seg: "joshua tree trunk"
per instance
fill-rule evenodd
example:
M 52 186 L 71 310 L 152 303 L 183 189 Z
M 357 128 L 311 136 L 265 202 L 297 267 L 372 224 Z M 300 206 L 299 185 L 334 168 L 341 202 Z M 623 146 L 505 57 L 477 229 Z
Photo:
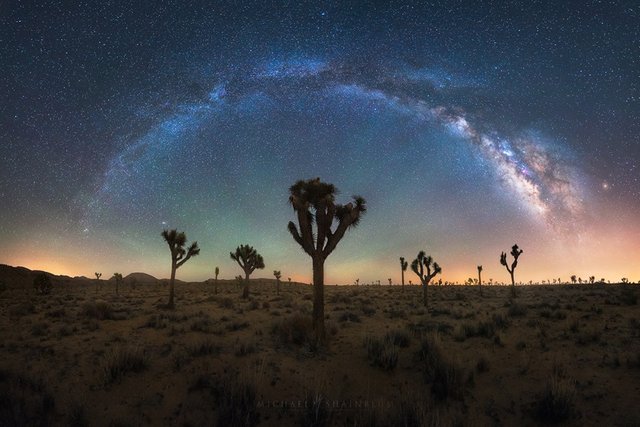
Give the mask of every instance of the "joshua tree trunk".
M 175 262 L 172 266 L 171 272 L 170 285 L 170 292 L 169 301 L 167 305 L 167 307 L 172 309 L 175 307 L 174 298 L 174 285 L 176 272 L 177 268 L 175 264 Z
M 514 272 L 513 268 L 510 272 L 511 279 L 512 285 L 511 292 L 512 290 L 512 295 L 516 296 L 514 295 L 516 294 L 515 287 Z
M 401 289 L 403 293 L 404 291 L 404 283 L 405 285 L 404 276 L 404 270 L 401 270 Z
M 324 342 L 325 338 L 324 317 L 324 260 L 320 254 L 313 257 L 313 290 L 314 294 L 313 315 L 313 324 L 317 339 L 321 342 Z
M 242 295 L 242 298 L 247 299 L 249 296 L 249 273 L 245 272 L 245 282 Z
M 428 282 L 427 284 L 423 283 L 423 303 L 425 308 L 427 308 L 428 304 Z

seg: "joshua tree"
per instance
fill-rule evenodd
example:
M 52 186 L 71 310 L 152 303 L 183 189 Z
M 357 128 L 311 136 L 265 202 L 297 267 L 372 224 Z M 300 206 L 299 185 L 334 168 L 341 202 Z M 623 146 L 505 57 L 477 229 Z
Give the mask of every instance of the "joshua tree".
M 595 282 L 595 276 L 590 276 L 589 279 L 589 283 L 592 284 Z
M 240 245 L 235 252 L 231 252 L 230 256 L 232 260 L 236 261 L 245 273 L 245 282 L 242 295 L 245 299 L 249 297 L 249 278 L 255 269 L 261 269 L 265 268 L 263 257 L 252 247 L 248 245 Z
M 511 251 L 511 254 L 514 259 L 510 267 L 508 266 L 507 261 L 507 254 L 503 252 L 501 254 L 500 261 L 501 265 L 505 266 L 510 275 L 511 279 L 512 286 L 511 290 L 514 297 L 516 293 L 515 288 L 514 272 L 517 265 L 519 256 L 523 253 L 523 250 L 519 249 L 518 245 L 514 244 Z
M 482 294 L 481 285 L 482 285 L 481 274 L 481 273 L 483 269 L 482 265 L 478 265 L 477 267 L 478 273 L 478 284 L 480 288 L 480 294 Z
M 400 260 L 401 272 L 401 280 L 402 292 L 404 292 L 404 283 L 405 285 L 404 277 L 404 273 L 407 269 L 408 265 L 408 263 L 403 256 L 398 259 Z
M 425 251 L 420 251 L 417 256 L 417 258 L 413 260 L 411 267 L 415 274 L 420 278 L 423 289 L 423 303 L 426 308 L 428 305 L 428 295 L 427 291 L 429 282 L 438 274 L 440 274 L 442 270 L 438 264 L 434 262 L 432 256 L 426 256 Z
M 575 284 L 577 281 L 577 277 L 576 275 L 572 275 L 570 278 L 572 283 Z
M 122 274 L 118 273 L 114 273 L 113 277 L 115 281 L 115 287 L 116 293 L 118 296 L 119 292 L 119 286 L 122 282 L 123 278 Z
M 277 284 L 276 290 L 277 295 L 279 295 L 280 287 L 281 272 L 279 271 L 274 270 L 273 274 L 276 279 L 276 286 Z
M 392 284 L 392 279 L 390 278 L 388 278 L 389 286 L 393 285 Z
M 214 289 L 214 293 L 217 294 L 218 292 L 218 276 L 220 271 L 218 266 L 216 266 L 214 271 L 215 275 Z
M 324 264 L 326 259 L 334 250 L 348 229 L 357 226 L 366 210 L 366 200 L 359 196 L 353 196 L 353 201 L 345 205 L 335 203 L 335 196 L 339 190 L 332 184 L 321 182 L 320 178 L 305 180 L 300 180 L 290 187 L 290 196 L 289 200 L 297 216 L 298 226 L 292 222 L 288 222 L 288 229 L 293 238 L 312 259 L 314 297 L 313 304 L 313 326 L 317 342 L 323 342 L 325 338 L 324 317 Z M 333 222 L 337 222 L 336 228 L 332 230 Z M 313 224 L 315 219 L 315 233 Z
M 102 273 L 95 272 L 94 274 L 95 274 L 97 282 L 96 283 L 96 294 L 98 290 L 98 288 L 100 285 L 100 278 L 102 275 Z
M 196 256 L 200 253 L 197 242 L 193 242 L 186 250 L 185 247 L 187 239 L 184 232 L 179 232 L 175 229 L 171 230 L 164 230 L 161 235 L 167 243 L 170 249 L 171 257 L 171 266 L 170 289 L 169 301 L 166 307 L 171 309 L 175 308 L 174 297 L 174 289 L 176 270 L 186 263 L 191 257 Z
M 291 285 L 291 279 L 289 276 L 288 281 L 289 285 Z

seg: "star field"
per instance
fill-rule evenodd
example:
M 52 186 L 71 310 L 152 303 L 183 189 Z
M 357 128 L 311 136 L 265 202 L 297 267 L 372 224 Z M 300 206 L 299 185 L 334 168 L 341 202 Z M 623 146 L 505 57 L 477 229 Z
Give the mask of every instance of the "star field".
M 359 193 L 367 199 L 369 211 L 359 227 L 347 235 L 326 265 L 328 283 L 398 280 L 397 257 L 411 259 L 423 248 L 443 267 L 443 280 L 465 281 L 481 263 L 487 278 L 507 280 L 498 256 L 517 242 L 524 250 L 519 271 L 524 282 L 575 275 L 640 280 L 637 257 L 640 241 L 640 79 L 639 7 L 632 2 L 586 2 L 575 6 L 533 1 L 496 5 L 473 2 L 426 2 L 367 6 L 357 2 L 159 2 L 152 7 L 132 2 L 31 3 L 14 1 L 0 7 L 0 119 L 0 262 L 72 275 L 142 271 L 161 277 L 168 276 L 168 253 L 159 233 L 165 228 L 179 228 L 202 247 L 202 253 L 180 272 L 180 279 L 205 280 L 219 265 L 223 279 L 239 274 L 227 254 L 241 243 L 252 244 L 265 258 L 264 276 L 274 269 L 295 280 L 310 282 L 310 261 L 289 236 L 285 224 L 294 217 L 288 202 L 288 187 L 298 179 L 318 176 L 341 189 L 340 200 Z

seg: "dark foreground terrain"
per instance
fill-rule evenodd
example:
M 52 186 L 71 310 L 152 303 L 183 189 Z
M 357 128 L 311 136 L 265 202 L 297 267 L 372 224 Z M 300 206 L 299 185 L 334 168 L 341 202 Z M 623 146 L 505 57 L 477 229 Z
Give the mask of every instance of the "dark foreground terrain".
M 52 277 L 53 287 L 49 295 L 39 295 L 31 288 L 34 272 L 4 266 L 0 273 L 0 425 L 85 425 L 108 426 L 167 425 L 232 425 L 467 426 L 563 424 L 567 425 L 640 426 L 640 313 L 637 303 L 640 285 L 519 286 L 515 300 L 507 287 L 470 287 L 454 286 L 430 288 L 431 303 L 428 312 L 421 304 L 421 290 L 416 286 L 326 287 L 326 309 L 330 341 L 326 347 L 316 348 L 310 335 L 311 286 L 283 283 L 279 296 L 273 280 L 252 280 L 250 300 L 243 300 L 238 283 L 221 280 L 216 295 L 213 283 L 177 283 L 177 308 L 169 311 L 159 308 L 169 295 L 166 283 L 125 280 L 116 296 L 114 282 Z

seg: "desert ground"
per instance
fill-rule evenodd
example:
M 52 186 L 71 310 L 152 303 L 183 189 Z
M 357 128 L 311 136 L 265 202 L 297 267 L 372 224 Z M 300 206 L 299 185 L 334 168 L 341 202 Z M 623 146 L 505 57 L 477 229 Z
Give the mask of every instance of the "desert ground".
M 53 287 L 49 295 L 38 295 L 30 284 L 35 272 L 3 266 L 0 273 L 0 425 L 56 425 L 127 426 L 151 425 L 370 426 L 520 426 L 558 424 L 573 426 L 640 426 L 640 313 L 637 303 L 640 285 L 519 286 L 515 300 L 506 286 L 431 286 L 428 311 L 422 306 L 421 287 L 408 286 L 326 286 L 325 309 L 329 341 L 326 346 L 315 346 L 311 329 L 312 289 L 310 285 L 282 283 L 279 296 L 273 280 L 252 279 L 250 299 L 242 299 L 238 282 L 219 280 L 217 294 L 213 282 L 176 284 L 176 309 L 159 308 L 169 297 L 166 282 L 125 279 L 116 296 L 114 281 L 52 277 Z

